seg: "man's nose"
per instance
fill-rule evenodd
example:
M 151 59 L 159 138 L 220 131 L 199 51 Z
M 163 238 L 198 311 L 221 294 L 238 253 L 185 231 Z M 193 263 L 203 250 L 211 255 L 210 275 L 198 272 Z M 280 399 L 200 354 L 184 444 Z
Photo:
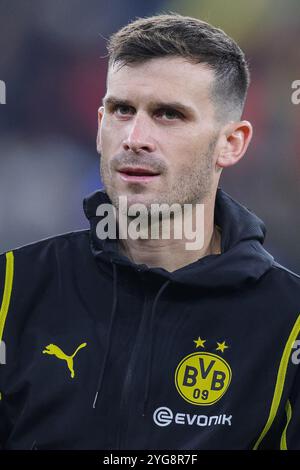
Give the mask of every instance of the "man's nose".
M 123 149 L 126 151 L 130 150 L 137 153 L 141 151 L 152 152 L 156 149 L 151 130 L 151 124 L 145 116 L 140 116 L 136 115 L 129 125 L 127 137 L 123 140 Z

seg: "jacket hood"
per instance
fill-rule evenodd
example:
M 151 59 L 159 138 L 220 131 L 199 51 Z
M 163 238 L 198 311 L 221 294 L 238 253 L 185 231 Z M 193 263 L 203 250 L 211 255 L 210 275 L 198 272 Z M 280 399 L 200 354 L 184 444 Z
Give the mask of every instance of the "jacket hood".
M 164 281 L 198 287 L 210 288 L 225 287 L 237 288 L 245 283 L 255 282 L 265 273 L 269 270 L 273 263 L 273 257 L 262 247 L 266 232 L 264 223 L 252 212 L 229 196 L 226 192 L 218 188 L 216 196 L 214 222 L 221 228 L 221 255 L 209 255 L 173 272 L 169 272 L 162 268 L 150 268 L 142 264 L 136 265 L 118 251 L 118 240 L 108 238 L 104 240 L 99 239 L 96 232 L 97 225 L 103 217 L 96 215 L 98 207 L 103 204 L 112 204 L 105 190 L 96 191 L 84 199 L 84 212 L 90 223 L 90 236 L 92 252 L 99 262 L 104 261 L 127 266 L 139 271 L 150 271 L 162 277 Z

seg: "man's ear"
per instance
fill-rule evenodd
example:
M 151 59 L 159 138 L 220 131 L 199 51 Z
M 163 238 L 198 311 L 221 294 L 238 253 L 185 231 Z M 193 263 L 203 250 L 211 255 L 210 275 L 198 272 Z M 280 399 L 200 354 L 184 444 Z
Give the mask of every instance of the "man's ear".
M 243 120 L 244 121 L 232 122 L 225 125 L 222 134 L 221 147 L 219 155 L 215 164 L 221 168 L 226 168 L 236 164 L 242 158 L 246 151 L 248 147 L 252 137 L 253 133 L 253 129 L 251 123 L 247 121 Z
M 104 112 L 104 108 L 102 105 L 98 110 L 98 128 L 96 141 L 97 151 L 100 155 L 101 151 L 101 136 L 100 132 L 101 124 Z

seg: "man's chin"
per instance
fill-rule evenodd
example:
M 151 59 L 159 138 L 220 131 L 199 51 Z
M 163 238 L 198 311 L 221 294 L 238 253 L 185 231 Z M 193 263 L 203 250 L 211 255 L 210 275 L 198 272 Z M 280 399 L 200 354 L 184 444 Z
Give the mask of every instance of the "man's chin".
M 159 196 L 154 194 L 136 194 L 121 192 L 116 195 L 112 195 L 111 199 L 113 203 L 116 208 L 126 207 L 128 209 L 136 204 L 142 204 L 149 212 L 151 209 L 151 204 L 162 204 L 163 202 Z
M 149 210 L 151 209 L 151 205 L 157 203 L 159 203 L 158 197 L 148 195 L 144 194 L 139 194 L 131 195 L 133 194 L 128 195 L 124 194 L 127 203 L 127 207 L 129 208 L 137 204 L 141 204 L 142 205 Z

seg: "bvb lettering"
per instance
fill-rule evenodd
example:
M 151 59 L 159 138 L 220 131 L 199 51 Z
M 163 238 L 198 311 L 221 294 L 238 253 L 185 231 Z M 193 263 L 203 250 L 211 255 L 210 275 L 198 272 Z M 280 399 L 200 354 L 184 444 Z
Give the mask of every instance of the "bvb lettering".
M 224 359 L 214 354 L 205 352 L 189 354 L 182 360 L 178 366 L 175 373 L 175 384 L 178 391 L 183 398 L 190 403 L 201 405 L 211 405 L 220 399 L 226 391 L 231 381 L 231 369 Z

